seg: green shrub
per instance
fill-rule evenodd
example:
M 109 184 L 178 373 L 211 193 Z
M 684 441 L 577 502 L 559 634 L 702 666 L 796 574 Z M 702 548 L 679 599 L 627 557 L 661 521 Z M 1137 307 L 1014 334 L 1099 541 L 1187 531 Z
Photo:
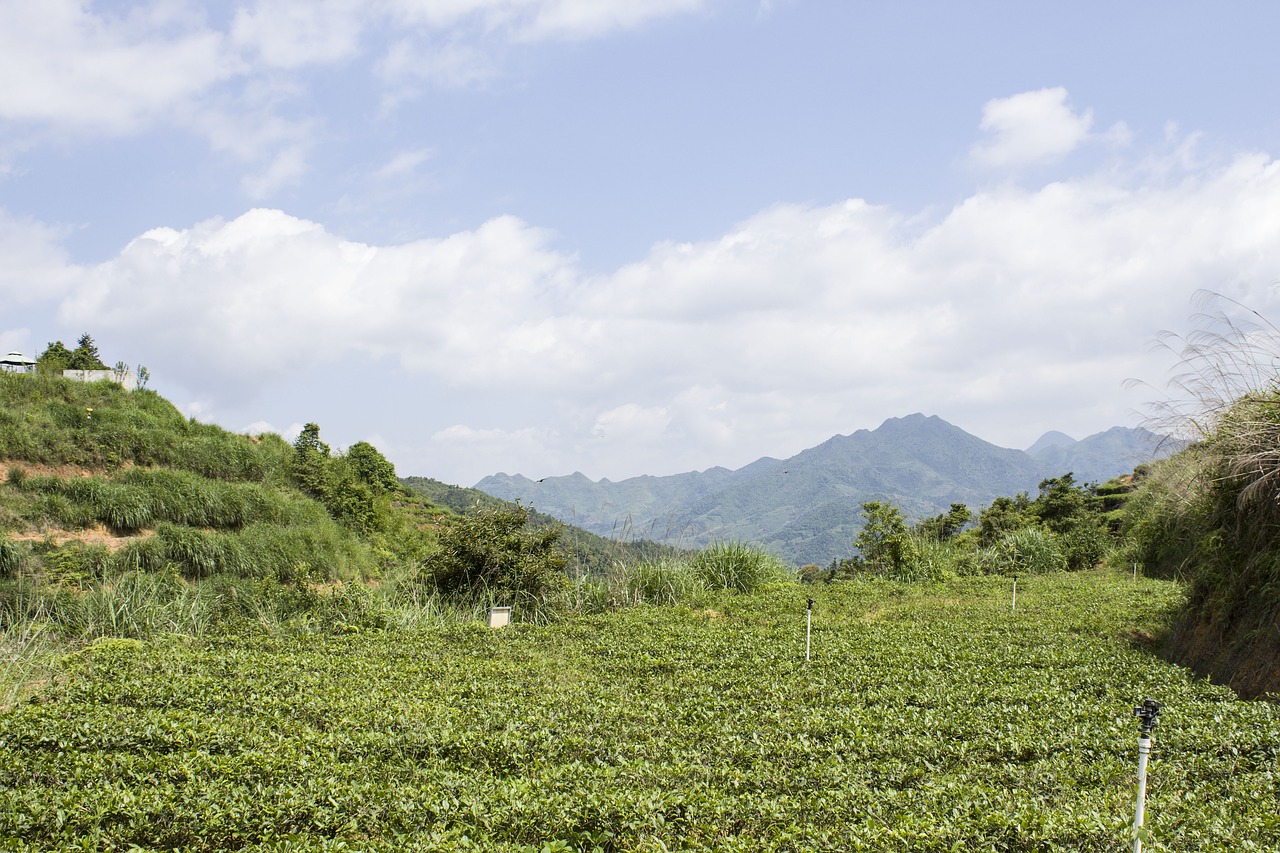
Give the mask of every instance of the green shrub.
M 561 528 L 557 526 L 538 529 L 529 525 L 529 510 L 518 505 L 475 509 L 438 531 L 438 551 L 429 557 L 424 566 L 424 576 L 438 589 L 448 594 L 509 596 L 518 593 L 538 595 L 564 590 L 569 584 L 564 572 L 568 559 L 559 545 Z

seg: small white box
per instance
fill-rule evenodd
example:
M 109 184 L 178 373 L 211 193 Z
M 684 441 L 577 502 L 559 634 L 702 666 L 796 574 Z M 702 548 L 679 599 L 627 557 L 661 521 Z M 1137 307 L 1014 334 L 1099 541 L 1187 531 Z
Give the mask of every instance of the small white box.
M 508 606 L 490 607 L 487 612 L 488 618 L 488 626 L 491 628 L 503 628 L 510 624 L 512 607 Z

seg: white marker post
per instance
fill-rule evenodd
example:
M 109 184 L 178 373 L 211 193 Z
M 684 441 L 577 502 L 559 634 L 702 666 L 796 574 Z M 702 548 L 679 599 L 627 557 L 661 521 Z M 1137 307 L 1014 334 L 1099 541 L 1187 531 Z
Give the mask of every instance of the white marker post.
M 1133 853 L 1141 853 L 1145 812 L 1146 783 L 1148 759 L 1151 749 L 1151 732 L 1157 723 L 1162 704 L 1146 698 L 1141 706 L 1135 707 L 1135 716 L 1141 719 L 1141 729 L 1139 743 L 1139 760 L 1136 809 L 1133 829 L 1134 837 Z
M 806 647 L 805 660 L 810 661 L 811 635 L 812 610 L 814 599 L 809 597 L 807 604 L 806 623 Z
M 1016 612 L 1017 581 L 1017 576 L 1013 575 L 1013 582 L 1012 597 L 1011 610 Z

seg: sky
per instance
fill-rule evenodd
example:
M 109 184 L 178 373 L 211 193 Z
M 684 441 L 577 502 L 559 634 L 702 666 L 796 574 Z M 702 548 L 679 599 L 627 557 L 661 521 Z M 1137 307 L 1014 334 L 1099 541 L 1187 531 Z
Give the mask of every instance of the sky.
M 0 333 L 0 350 L 37 355 L 50 342 L 92 334 L 106 362 L 146 366 L 152 387 L 192 417 L 240 432 L 294 434 L 311 421 L 334 449 L 370 440 L 406 475 L 468 485 L 498 471 L 538 478 L 581 472 L 596 480 L 742 466 L 763 456 L 785 458 L 828 439 L 914 412 L 936 415 L 999 446 L 1025 448 L 1050 429 L 1080 438 L 1116 426 L 1139 426 L 1177 368 L 1160 332 L 1192 333 L 1205 289 L 1280 321 L 1280 110 L 1275 109 L 1280 5 L 1268 2 L 866 2 L 831 0 L 247 0 L 243 2 L 0 0 Z

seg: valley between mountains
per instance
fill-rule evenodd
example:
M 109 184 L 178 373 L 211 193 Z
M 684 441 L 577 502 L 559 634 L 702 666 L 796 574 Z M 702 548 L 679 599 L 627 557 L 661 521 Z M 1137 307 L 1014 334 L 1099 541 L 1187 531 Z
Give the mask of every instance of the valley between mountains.
M 952 503 L 963 503 L 975 511 L 998 497 L 1028 492 L 1034 495 L 1041 480 L 1071 472 L 1077 482 L 1105 482 L 1175 449 L 1177 443 L 1142 428 L 1116 427 L 1078 441 L 1058 432 L 1049 432 L 1025 451 L 995 446 L 938 417 L 916 414 L 887 420 L 877 428 L 838 436 L 785 460 L 765 457 L 734 471 L 718 467 L 700 472 L 594 481 L 580 473 L 534 481 L 522 475 L 494 474 L 474 487 L 503 500 L 516 500 L 572 525 L 612 538 L 644 539 L 691 548 L 717 541 L 739 540 L 760 544 L 797 565 L 824 565 L 851 555 L 853 540 L 863 521 L 860 505 L 870 500 L 896 503 L 909 518 L 919 519 L 946 512 Z

